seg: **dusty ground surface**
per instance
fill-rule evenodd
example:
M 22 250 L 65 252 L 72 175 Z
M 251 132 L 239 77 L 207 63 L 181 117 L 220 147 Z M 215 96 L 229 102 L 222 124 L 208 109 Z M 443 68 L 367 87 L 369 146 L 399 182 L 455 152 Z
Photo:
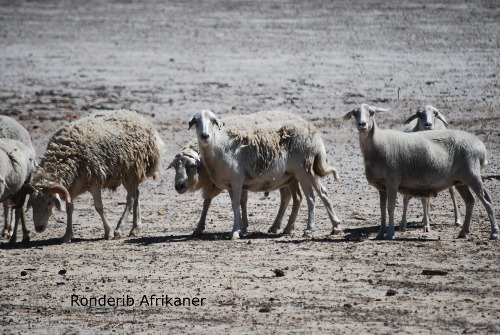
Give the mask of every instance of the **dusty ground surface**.
M 0 113 L 15 117 L 30 131 L 40 158 L 50 137 L 58 127 L 93 110 L 105 108 L 130 108 L 143 113 L 154 123 L 167 145 L 162 179 L 141 185 L 143 225 L 141 237 L 104 241 L 102 225 L 88 194 L 76 199 L 74 243 L 63 245 L 58 242 L 65 229 L 65 213 L 56 213 L 43 234 L 33 234 L 31 244 L 3 245 L 0 251 L 0 328 L 3 334 L 164 333 L 224 334 L 387 333 L 500 333 L 500 293 L 499 241 L 488 241 L 490 230 L 485 209 L 477 202 L 473 215 L 472 231 L 468 239 L 458 239 L 449 195 L 445 192 L 432 201 L 432 232 L 422 233 L 420 203 L 412 200 L 409 231 L 396 233 L 394 241 L 374 241 L 380 218 L 377 191 L 366 183 L 356 130 L 340 117 L 363 102 L 393 110 L 377 118 L 379 126 L 396 128 L 421 104 L 433 104 L 445 114 L 453 128 L 468 130 L 480 136 L 489 149 L 489 163 L 483 174 L 500 174 L 500 8 L 496 1 L 401 1 L 311 1 L 245 2 L 214 1 L 121 1 L 58 1 L 2 1 L 0 8 Z M 196 240 L 190 237 L 200 215 L 202 204 L 200 194 L 177 195 L 173 186 L 173 172 L 165 168 L 182 145 L 195 134 L 187 131 L 187 120 L 200 108 L 210 109 L 221 115 L 246 114 L 264 109 L 288 110 L 302 116 L 321 129 L 331 164 L 338 168 L 343 182 L 324 180 L 346 231 L 344 235 L 332 237 L 325 209 L 317 203 L 317 230 L 312 240 L 300 237 L 306 223 L 306 206 L 303 202 L 293 237 L 267 234 L 278 206 L 278 193 L 250 195 L 250 235 L 236 242 L 225 239 L 233 222 L 227 193 L 214 200 L 204 236 Z M 108 217 L 116 223 L 123 208 L 126 193 L 121 189 L 104 194 Z M 88 307 L 71 305 L 72 294 L 84 298 L 133 298 L 116 306 Z M 200 298 L 204 306 L 170 306 L 166 299 L 147 306 L 142 299 L 155 296 Z M 485 181 L 496 204 L 500 203 L 500 180 Z M 460 212 L 464 215 L 464 204 L 460 198 Z M 396 213 L 401 215 L 401 198 Z

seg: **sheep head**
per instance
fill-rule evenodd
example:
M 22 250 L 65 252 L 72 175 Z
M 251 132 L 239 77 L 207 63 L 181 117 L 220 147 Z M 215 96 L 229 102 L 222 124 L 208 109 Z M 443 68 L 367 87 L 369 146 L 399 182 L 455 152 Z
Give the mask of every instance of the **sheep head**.
M 33 218 L 35 230 L 40 233 L 46 229 L 48 222 L 53 210 L 54 206 L 59 210 L 62 210 L 61 200 L 60 196 L 62 196 L 67 203 L 71 203 L 72 201 L 71 197 L 67 189 L 59 183 L 50 183 L 48 184 L 39 184 L 34 186 L 34 190 L 31 194 L 28 203 L 28 207 L 33 207 Z
M 418 130 L 431 130 L 435 129 L 435 123 L 436 125 L 435 119 L 439 119 L 447 126 L 449 126 L 443 114 L 441 114 L 434 106 L 428 105 L 424 107 L 422 106 L 418 107 L 416 112 L 405 121 L 405 125 L 409 123 L 415 119 L 418 119 Z
M 357 128 L 360 133 L 364 133 L 369 131 L 373 125 L 369 118 L 373 116 L 375 113 L 388 111 L 388 109 L 385 109 L 367 105 L 368 104 L 362 104 L 360 108 L 356 108 L 347 113 L 344 117 L 344 119 L 351 119 L 351 117 L 354 117 L 354 121 Z
M 188 191 L 194 191 L 198 189 L 199 181 L 199 174 L 201 167 L 201 162 L 197 153 L 187 154 L 189 153 L 182 152 L 176 156 L 168 168 L 174 168 L 175 172 L 174 186 L 176 190 L 180 195 Z
M 197 136 L 200 144 L 208 144 L 213 137 L 214 132 L 213 125 L 217 126 L 219 130 L 223 124 L 218 117 L 214 113 L 209 110 L 201 110 L 192 117 L 189 122 L 189 130 L 192 126 L 196 126 L 197 132 Z

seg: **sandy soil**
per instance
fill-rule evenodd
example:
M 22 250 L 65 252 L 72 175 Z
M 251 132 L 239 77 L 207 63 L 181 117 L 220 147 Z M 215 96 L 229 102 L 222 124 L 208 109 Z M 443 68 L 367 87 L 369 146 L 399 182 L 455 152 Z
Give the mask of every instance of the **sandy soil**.
M 381 334 L 500 333 L 500 270 L 498 258 L 500 241 L 489 241 L 489 223 L 484 208 L 477 202 L 472 219 L 472 231 L 468 239 L 458 239 L 449 195 L 445 191 L 432 201 L 432 232 L 422 233 L 420 203 L 412 200 L 408 232 L 397 232 L 394 241 L 374 241 L 380 218 L 377 191 L 366 183 L 356 129 L 340 117 L 363 102 L 392 109 L 377 118 L 379 126 L 397 128 L 421 104 L 433 104 L 445 114 L 453 128 L 472 131 L 486 143 L 490 161 L 483 174 L 500 174 L 500 8 L 496 1 L 400 1 L 281 1 L 273 2 L 193 1 L 114 1 L 2 1 L 0 8 L 0 113 L 16 117 L 30 132 L 40 158 L 49 139 L 58 127 L 98 108 L 131 108 L 149 117 L 167 144 L 162 179 L 141 185 L 143 226 L 141 237 L 105 242 L 101 223 L 88 193 L 75 200 L 75 240 L 65 246 L 58 243 L 65 230 L 65 213 L 55 213 L 45 233 L 32 235 L 31 244 L 2 245 L 0 252 L 0 327 L 2 334 L 167 333 L 218 334 L 229 333 L 261 334 L 346 333 Z M 296 113 L 316 125 L 323 134 L 330 163 L 337 167 L 343 181 L 324 180 L 347 233 L 330 237 L 330 224 L 322 204 L 317 204 L 317 230 L 312 240 L 300 237 L 306 223 L 306 203 L 302 203 L 294 237 L 266 234 L 279 205 L 279 195 L 250 194 L 250 235 L 238 241 L 226 240 L 233 220 L 227 193 L 214 200 L 205 234 L 197 240 L 190 237 L 201 212 L 201 194 L 178 195 L 173 188 L 173 171 L 165 169 L 183 144 L 195 135 L 187 130 L 187 120 L 200 108 L 210 109 L 222 116 L 250 113 L 264 109 L 279 109 Z M 121 189 L 104 194 L 108 218 L 116 223 L 124 206 L 125 192 Z M 116 298 L 105 306 L 85 307 L 72 302 L 72 295 L 82 305 L 88 299 Z M 500 199 L 500 180 L 487 180 L 486 185 L 497 204 Z M 191 306 L 173 306 L 177 298 L 190 298 Z M 460 212 L 464 215 L 464 204 L 460 198 Z M 401 215 L 401 198 L 396 213 Z

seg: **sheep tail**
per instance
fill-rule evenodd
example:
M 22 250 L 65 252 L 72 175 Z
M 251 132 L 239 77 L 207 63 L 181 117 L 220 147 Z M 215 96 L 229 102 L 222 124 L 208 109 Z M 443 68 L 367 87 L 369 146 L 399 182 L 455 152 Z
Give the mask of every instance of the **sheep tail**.
M 336 169 L 328 164 L 325 156 L 321 154 L 317 154 L 314 159 L 313 167 L 313 171 L 315 175 L 322 177 L 324 177 L 328 175 L 328 174 L 332 174 L 334 178 L 336 181 L 340 181 L 340 178 L 338 173 Z

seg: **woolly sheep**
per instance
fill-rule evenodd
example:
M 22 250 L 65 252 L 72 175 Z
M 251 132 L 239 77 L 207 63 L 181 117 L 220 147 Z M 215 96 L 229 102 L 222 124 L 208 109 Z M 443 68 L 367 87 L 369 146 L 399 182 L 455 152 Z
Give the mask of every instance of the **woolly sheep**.
M 470 190 L 474 191 L 483 204 L 488 214 L 491 225 L 491 239 L 498 239 L 498 230 L 491 198 L 482 182 L 480 171 L 487 163 L 485 145 L 475 136 L 464 131 L 450 129 L 407 133 L 399 131 L 378 128 L 374 118 L 375 112 L 382 112 L 387 110 L 363 104 L 359 107 L 347 113 L 343 118 L 348 119 L 354 117 L 354 121 L 359 133 L 360 146 L 364 160 L 366 178 L 371 185 L 378 189 L 380 198 L 381 218 L 381 224 L 377 239 L 392 239 L 394 235 L 394 212 L 397 192 L 410 196 L 423 197 L 435 196 L 438 192 L 455 186 L 466 203 L 466 214 L 463 226 L 459 234 L 459 238 L 465 238 L 469 231 L 474 203 L 474 197 Z M 389 214 L 389 227 L 386 226 L 386 207 Z
M 326 208 L 333 227 L 332 234 L 341 234 L 340 222 L 335 213 L 327 196 L 326 188 L 321 184 L 320 178 L 332 173 L 338 181 L 337 171 L 326 163 L 326 154 L 323 142 L 319 133 L 314 126 L 303 120 L 279 121 L 262 124 L 252 124 L 252 115 L 240 116 L 248 121 L 248 126 L 226 132 L 225 127 L 216 115 L 208 110 L 202 110 L 194 114 L 189 123 L 189 128 L 195 125 L 202 161 L 212 181 L 218 188 L 230 190 L 234 215 L 234 222 L 231 234 L 231 239 L 238 239 L 242 226 L 239 206 L 243 190 L 255 192 L 264 192 L 278 189 L 289 184 L 293 177 L 300 183 L 308 204 L 308 223 L 304 234 L 309 237 L 314 229 L 314 190 L 318 193 Z
M 26 195 L 31 189 L 27 184 L 30 180 L 32 174 L 35 168 L 35 154 L 33 150 L 22 142 L 17 140 L 0 138 L 0 202 L 10 200 L 14 206 L 15 212 L 15 223 L 10 239 L 10 243 L 15 243 L 17 238 L 17 230 L 19 221 L 21 219 L 23 235 L 23 242 L 29 242 L 29 231 L 26 226 L 23 208 Z
M 0 138 L 11 139 L 19 141 L 29 148 L 31 152 L 26 151 L 29 159 L 31 159 L 34 167 L 35 162 L 35 151 L 29 133 L 21 124 L 11 117 L 0 115 Z M 14 205 L 11 199 L 7 198 L 3 203 L 4 207 L 4 228 L 2 232 L 2 237 L 10 238 L 14 235 L 10 242 L 16 242 L 16 234 L 13 229 L 12 220 L 13 217 L 11 207 L 18 207 L 23 205 L 21 204 Z M 30 238 L 28 228 L 26 227 L 24 213 L 22 210 L 17 213 L 22 215 L 16 219 L 21 219 L 23 234 L 23 242 L 28 242 Z M 26 171 L 26 167 L 21 168 L 17 165 L 13 165 L 13 168 L 22 171 L 21 174 L 27 173 L 25 177 L 30 178 L 32 170 Z M 13 187 L 14 190 L 19 190 L 22 185 L 23 184 Z M 23 183 L 29 180 L 25 180 L 20 176 L 16 176 L 23 180 Z M 25 201 L 23 197 L 18 196 L 19 200 Z M 5 181 L 5 175 L 1 176 L 0 178 Z M 8 192 L 11 193 L 12 189 Z M 4 175 L 7 172 L 3 172 Z
M 122 184 L 127 192 L 125 209 L 114 231 L 114 238 L 120 238 L 122 233 L 121 225 L 126 222 L 131 210 L 133 210 L 133 226 L 129 236 L 138 236 L 141 224 L 138 186 L 149 177 L 155 178 L 159 175 L 161 158 L 164 144 L 159 135 L 150 122 L 134 111 L 120 110 L 96 112 L 62 127 L 51 138 L 34 179 L 35 192 L 30 197 L 29 203 L 33 206 L 33 216 L 36 232 L 44 232 L 54 207 L 60 208 L 60 202 L 57 195 L 61 195 L 66 202 L 67 228 L 62 240 L 67 244 L 73 237 L 73 227 L 72 216 L 74 198 L 87 191 L 92 194 L 95 208 L 103 222 L 105 239 L 111 239 L 111 228 L 104 214 L 101 193 L 102 188 L 115 189 Z
M 403 127 L 403 131 L 408 132 L 413 132 L 440 129 L 445 129 L 449 125 L 445 118 L 445 116 L 439 112 L 436 108 L 430 105 L 417 107 L 417 111 L 406 120 Z M 405 195 L 403 199 L 403 215 L 399 226 L 401 231 L 405 231 L 407 223 L 407 210 L 410 198 L 412 197 Z M 450 186 L 449 191 L 453 203 L 455 220 L 455 226 L 461 226 L 461 221 L 455 196 L 454 188 Z M 427 199 L 423 201 L 426 202 L 427 206 L 424 210 L 423 221 L 422 219 L 424 233 L 430 231 L 430 224 L 429 226 L 430 218 L 429 214 L 430 206 L 430 201 Z
M 193 192 L 201 190 L 204 201 L 201 217 L 193 233 L 193 236 L 200 236 L 204 230 L 207 213 L 212 199 L 224 191 L 212 183 L 211 179 L 201 161 L 197 139 L 189 142 L 186 146 L 182 148 L 180 153 L 176 155 L 174 159 L 168 168 L 174 168 L 176 173 L 174 182 L 176 190 L 180 195 L 188 191 Z M 294 229 L 294 224 L 300 205 L 302 198 L 300 189 L 296 179 L 287 186 L 280 188 L 281 201 L 277 216 L 273 224 L 269 229 L 269 233 L 277 233 L 280 228 L 283 217 L 290 200 L 293 199 L 293 205 L 291 214 L 286 227 L 283 232 L 290 235 Z M 245 233 L 248 226 L 248 219 L 246 203 L 247 197 L 247 191 L 243 189 L 241 201 L 242 224 L 243 222 L 242 232 Z

